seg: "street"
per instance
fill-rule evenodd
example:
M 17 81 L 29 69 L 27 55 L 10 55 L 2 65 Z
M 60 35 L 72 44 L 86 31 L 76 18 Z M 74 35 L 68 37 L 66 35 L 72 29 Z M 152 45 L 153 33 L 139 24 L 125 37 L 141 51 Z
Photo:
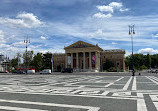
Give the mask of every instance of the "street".
M 69 74 L 60 74 L 42 75 L 38 74 L 34 75 L 18 75 L 6 74 L 0 75 L 0 111 L 11 111 L 9 110 L 16 111 L 158 111 L 158 77 L 153 74 L 149 76 L 150 75 L 138 76 L 132 76 L 123 74 L 121 75 L 113 73 L 110 76 L 105 74 L 102 76 L 93 73 L 87 74 Z

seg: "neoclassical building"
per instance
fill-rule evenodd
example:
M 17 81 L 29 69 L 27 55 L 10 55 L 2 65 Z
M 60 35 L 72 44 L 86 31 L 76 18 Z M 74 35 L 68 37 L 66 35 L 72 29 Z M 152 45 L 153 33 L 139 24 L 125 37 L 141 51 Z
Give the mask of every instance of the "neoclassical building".
M 63 68 L 73 68 L 74 71 L 78 71 L 83 72 L 87 71 L 98 72 L 103 70 L 103 65 L 106 61 L 107 59 L 111 61 L 114 65 L 114 68 L 118 71 L 124 71 L 125 69 L 125 50 L 120 49 L 110 50 L 104 50 L 97 45 L 98 44 L 94 45 L 81 41 L 79 41 L 69 46 L 65 47 L 64 46 L 65 52 L 66 53 L 54 53 L 53 56 L 53 67 L 54 71 L 59 71 Z

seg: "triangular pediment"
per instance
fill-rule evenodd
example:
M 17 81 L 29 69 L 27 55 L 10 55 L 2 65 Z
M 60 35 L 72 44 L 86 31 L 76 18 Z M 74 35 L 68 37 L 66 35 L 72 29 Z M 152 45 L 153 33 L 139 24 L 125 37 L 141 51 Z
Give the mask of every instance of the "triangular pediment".
M 94 47 L 98 47 L 98 46 L 87 43 L 82 41 L 79 41 L 69 46 L 64 48 L 64 49 L 77 48 L 81 48 Z

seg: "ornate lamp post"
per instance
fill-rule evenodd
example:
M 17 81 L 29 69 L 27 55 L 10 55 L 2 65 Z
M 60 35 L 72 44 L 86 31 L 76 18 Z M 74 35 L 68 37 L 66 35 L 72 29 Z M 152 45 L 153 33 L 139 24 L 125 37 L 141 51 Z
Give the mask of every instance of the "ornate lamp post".
M 27 58 L 27 47 L 30 42 L 30 40 L 27 36 L 25 39 L 24 37 L 24 42 L 26 45 L 26 57 L 25 60 L 26 58 L 25 64 L 26 62 L 26 74 L 27 72 L 28 63 Z
M 129 25 L 129 35 L 131 35 L 132 48 L 132 76 L 135 76 L 134 66 L 134 62 L 133 51 L 133 36 L 135 33 L 134 29 L 134 25 Z

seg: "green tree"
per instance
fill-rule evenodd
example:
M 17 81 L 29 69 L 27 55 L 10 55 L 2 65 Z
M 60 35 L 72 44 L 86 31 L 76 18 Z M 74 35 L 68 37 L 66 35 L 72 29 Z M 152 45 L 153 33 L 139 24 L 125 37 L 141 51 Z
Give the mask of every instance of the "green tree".
M 15 68 L 19 67 L 18 66 L 18 59 L 19 58 L 15 57 L 11 60 L 11 66 Z
M 37 53 L 36 56 L 35 54 L 31 63 L 32 66 L 35 66 L 36 71 L 38 71 L 42 70 L 43 66 L 43 64 L 42 53 Z
M 115 67 L 114 66 L 113 62 L 108 59 L 106 59 L 106 61 L 103 65 L 103 70 L 107 70 L 111 68 L 111 67 Z
M 43 59 L 42 57 L 43 61 L 43 68 L 46 69 L 52 69 L 52 63 L 51 58 L 52 60 L 52 54 L 49 52 L 45 53 L 47 54 L 43 54 Z
M 151 57 L 149 53 L 148 53 L 146 57 L 146 65 L 148 68 L 149 70 L 151 67 Z
M 29 66 L 33 58 L 33 51 L 27 51 L 27 58 L 26 57 L 26 52 L 24 53 L 23 54 L 23 59 L 25 66 L 26 64 L 26 58 L 27 60 L 27 62 Z
M 16 56 L 18 60 L 18 68 L 20 64 L 21 63 L 21 59 L 19 59 L 23 56 L 18 52 L 16 55 Z
M 146 61 L 146 59 L 145 55 L 141 54 L 135 54 L 133 55 L 134 63 L 134 68 L 138 70 L 140 70 L 140 66 L 145 65 Z M 132 55 L 130 55 L 126 57 L 125 62 L 126 66 L 129 66 L 129 69 L 132 70 Z
M 158 66 L 158 54 L 153 54 L 155 55 L 151 55 L 151 67 L 153 68 L 157 68 Z

